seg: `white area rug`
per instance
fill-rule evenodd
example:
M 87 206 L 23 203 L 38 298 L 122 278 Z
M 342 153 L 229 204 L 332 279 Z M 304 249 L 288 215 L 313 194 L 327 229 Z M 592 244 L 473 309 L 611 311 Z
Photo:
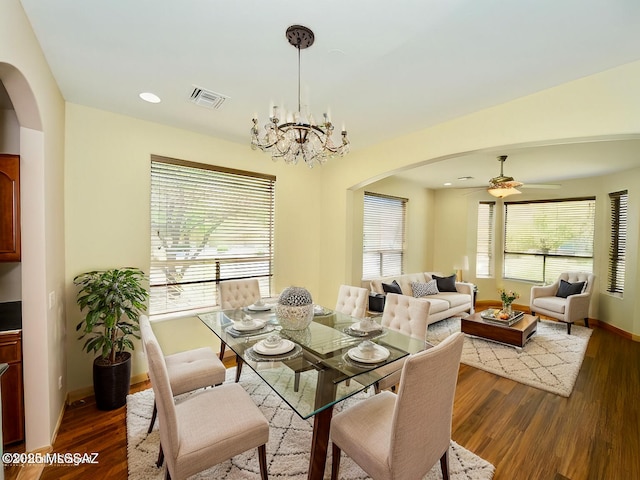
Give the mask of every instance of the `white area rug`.
M 242 372 L 241 383 L 270 422 L 270 437 L 267 447 L 267 459 L 269 479 L 306 480 L 312 431 L 312 421 L 303 420 L 247 367 Z M 151 434 L 147 435 L 153 403 L 153 391 L 149 389 L 127 397 L 128 472 L 130 480 L 164 479 L 164 469 L 155 468 L 159 445 L 158 422 Z M 449 453 L 451 478 L 457 480 L 490 480 L 493 476 L 494 466 L 452 441 Z M 255 448 L 191 478 L 201 480 L 208 479 L 223 480 L 248 480 L 259 479 L 259 467 Z M 340 468 L 340 478 L 346 480 L 364 480 L 369 478 L 352 460 L 343 453 Z M 442 478 L 439 461 L 424 479 L 433 480 Z M 343 402 L 345 407 L 371 394 L 362 393 Z M 331 446 L 324 477 L 330 478 Z M 227 370 L 227 382 L 234 381 L 235 368 Z
M 515 381 L 566 397 L 570 396 L 582 363 L 592 330 L 588 328 L 575 325 L 572 326 L 571 335 L 567 334 L 566 324 L 552 321 L 539 321 L 537 332 L 529 341 L 521 352 L 512 347 L 473 337 L 466 336 L 461 361 L 465 364 L 511 379 Z M 438 344 L 448 336 L 460 330 L 460 318 L 453 317 L 428 326 L 427 341 L 433 344 Z

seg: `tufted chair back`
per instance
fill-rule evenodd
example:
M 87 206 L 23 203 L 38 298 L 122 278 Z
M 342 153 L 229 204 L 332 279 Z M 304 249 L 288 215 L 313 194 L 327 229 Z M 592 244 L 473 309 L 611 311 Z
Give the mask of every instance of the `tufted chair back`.
M 337 311 L 362 320 L 366 315 L 368 305 L 369 289 L 346 285 L 341 285 L 339 289 L 338 297 L 335 309 Z
M 253 304 L 261 298 L 259 283 L 257 279 L 244 279 L 242 280 L 231 280 L 220 282 L 218 287 L 220 308 L 224 310 L 245 307 Z
M 430 304 L 428 301 L 403 295 L 387 293 L 381 323 L 385 327 L 398 331 L 403 334 L 424 340 L 426 336 L 427 324 L 427 318 L 429 314 Z

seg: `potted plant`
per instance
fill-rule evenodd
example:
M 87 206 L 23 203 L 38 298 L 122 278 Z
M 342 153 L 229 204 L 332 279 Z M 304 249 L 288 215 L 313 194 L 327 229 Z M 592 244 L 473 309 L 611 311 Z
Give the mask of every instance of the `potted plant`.
M 126 397 L 129 392 L 131 368 L 131 353 L 125 349 L 134 350 L 133 338 L 139 338 L 139 314 L 147 309 L 145 303 L 149 294 L 142 285 L 144 273 L 136 267 L 87 272 L 74 277 L 74 284 L 81 287 L 76 298 L 81 311 L 87 310 L 84 319 L 76 326 L 76 331 L 81 331 L 80 339 L 86 339 L 83 348 L 88 353 L 100 353 L 93 361 L 93 382 L 97 408 L 101 410 L 111 410 L 123 406 L 126 402 Z

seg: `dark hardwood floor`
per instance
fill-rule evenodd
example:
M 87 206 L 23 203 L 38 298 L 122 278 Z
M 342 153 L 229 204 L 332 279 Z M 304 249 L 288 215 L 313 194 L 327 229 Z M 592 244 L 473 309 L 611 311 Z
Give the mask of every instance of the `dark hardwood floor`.
M 549 479 L 554 480 L 610 479 L 615 480 L 640 479 L 640 343 L 628 340 L 606 330 L 595 327 L 572 395 L 567 399 L 464 365 L 460 369 L 453 416 L 453 440 L 496 465 L 495 480 Z M 83 403 L 68 407 L 54 446 L 54 452 L 99 452 L 98 465 L 71 467 L 46 467 L 41 478 L 46 480 L 63 479 L 105 478 L 123 480 L 127 478 L 125 408 L 110 412 L 99 412 L 90 398 Z M 132 391 L 149 388 L 149 382 L 133 386 Z M 11 469 L 5 478 L 12 480 L 17 474 L 16 469 Z

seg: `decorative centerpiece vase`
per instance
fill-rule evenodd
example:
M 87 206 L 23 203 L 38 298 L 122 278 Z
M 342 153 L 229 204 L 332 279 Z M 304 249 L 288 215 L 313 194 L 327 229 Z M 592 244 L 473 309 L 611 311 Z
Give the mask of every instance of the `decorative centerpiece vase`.
M 284 289 L 279 298 L 275 312 L 277 320 L 284 330 L 303 330 L 308 327 L 313 319 L 314 313 L 314 308 L 311 294 L 305 288 L 297 287 L 289 287 Z
M 512 315 L 512 304 L 510 303 L 506 303 L 505 301 L 502 306 L 502 311 L 510 316 Z

